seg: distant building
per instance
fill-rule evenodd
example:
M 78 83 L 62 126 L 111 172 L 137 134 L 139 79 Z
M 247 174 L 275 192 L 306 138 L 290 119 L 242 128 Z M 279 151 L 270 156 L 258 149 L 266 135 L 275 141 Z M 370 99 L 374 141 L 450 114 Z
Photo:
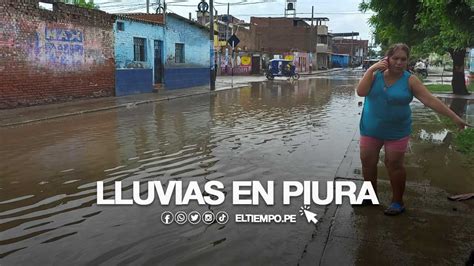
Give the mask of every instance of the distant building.
M 333 37 L 332 40 L 332 52 L 338 54 L 348 54 L 352 58 L 349 62 L 349 64 L 356 65 L 360 65 L 367 56 L 368 54 L 368 40 L 360 40 L 348 38 L 338 37 Z
M 329 68 L 329 58 L 330 50 L 328 45 L 329 41 L 328 26 L 322 23 L 330 20 L 327 18 L 313 18 L 313 28 L 309 18 L 303 18 L 269 17 L 265 18 L 259 17 L 251 17 L 251 27 L 255 28 L 256 41 L 255 46 L 256 50 L 267 53 L 278 54 L 288 52 L 298 52 L 297 56 L 301 58 L 299 71 L 308 71 L 310 64 L 314 68 Z M 317 51 L 317 62 L 313 52 Z
M 349 65 L 350 54 L 337 54 L 333 53 L 332 55 L 331 53 L 331 66 L 335 68 L 347 68 Z
M 217 27 L 214 29 L 218 31 L 218 40 L 221 41 L 227 41 L 227 40 L 232 34 L 232 29 L 233 25 L 242 24 L 246 22 L 231 15 L 218 15 L 215 19 Z M 197 12 L 197 21 L 199 24 L 207 26 L 209 22 L 209 14 L 207 13 Z

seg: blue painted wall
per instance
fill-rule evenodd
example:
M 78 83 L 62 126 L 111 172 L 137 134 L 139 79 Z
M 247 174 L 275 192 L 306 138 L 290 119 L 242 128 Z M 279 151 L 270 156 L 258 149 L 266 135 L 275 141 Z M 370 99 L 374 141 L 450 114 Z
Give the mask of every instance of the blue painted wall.
M 146 61 L 141 63 L 147 68 L 153 68 L 154 62 L 154 41 L 159 40 L 164 41 L 164 27 L 158 24 L 153 24 L 129 20 L 125 20 L 117 19 L 114 25 L 115 43 L 115 48 L 116 66 L 118 69 L 123 68 L 129 68 L 134 62 L 134 46 L 133 37 L 146 38 Z M 117 31 L 117 22 L 121 22 L 124 23 L 124 31 Z
M 177 89 L 204 85 L 209 84 L 210 80 L 210 67 L 206 68 L 169 68 L 165 69 L 165 83 L 166 89 Z
M 176 89 L 209 84 L 210 66 L 210 48 L 211 42 L 209 39 L 209 31 L 172 16 L 167 16 L 167 24 L 165 38 L 165 56 L 166 60 L 165 65 L 165 88 L 170 89 Z M 184 43 L 185 63 L 175 63 L 175 43 Z
M 134 94 L 147 93 L 151 93 L 153 90 L 153 74 L 152 69 L 116 69 L 115 82 L 116 96 L 122 96 Z
M 166 28 L 161 25 L 143 22 L 119 17 L 114 24 L 116 68 L 120 70 L 140 67 L 150 69 L 152 74 L 152 83 L 154 79 L 154 41 L 159 40 L 163 41 L 163 52 L 162 56 L 164 65 L 163 82 L 166 89 L 174 89 L 205 85 L 209 84 L 210 62 L 210 48 L 209 31 L 191 23 L 185 19 L 180 19 L 168 14 L 166 18 Z M 146 62 L 135 62 L 133 40 L 134 37 L 142 38 L 146 39 Z M 180 43 L 184 44 L 185 63 L 175 63 L 175 43 Z M 118 21 L 124 23 L 124 30 L 120 32 L 117 28 Z M 144 88 L 138 88 L 139 91 L 147 91 L 149 87 L 147 84 Z M 130 77 L 135 73 L 126 73 Z M 119 71 L 120 75 L 127 71 Z M 121 92 L 124 87 L 120 87 Z
M 348 67 L 349 61 L 349 55 L 341 54 L 332 54 L 331 57 L 332 67 L 340 67 L 344 68 Z
M 115 44 L 116 72 L 116 87 L 115 85 L 116 96 L 121 96 L 142 93 L 148 93 L 153 91 L 154 77 L 154 41 L 159 40 L 164 41 L 164 27 L 158 24 L 154 24 L 118 18 L 114 24 Z M 145 45 L 145 55 L 146 61 L 140 62 L 134 61 L 134 37 L 143 38 L 146 40 Z M 124 23 L 124 30 L 120 32 L 117 28 L 118 21 Z

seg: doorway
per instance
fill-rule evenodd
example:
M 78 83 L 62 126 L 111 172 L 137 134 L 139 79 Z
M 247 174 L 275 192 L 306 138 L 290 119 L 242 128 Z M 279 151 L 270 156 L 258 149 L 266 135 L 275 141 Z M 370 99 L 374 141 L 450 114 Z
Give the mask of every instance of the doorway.
M 157 84 L 162 83 L 163 75 L 163 54 L 162 56 L 163 48 L 163 42 L 159 40 L 155 40 L 154 43 L 154 83 Z
M 260 74 L 260 70 L 261 66 L 260 61 L 260 56 L 252 56 L 251 70 L 251 74 Z

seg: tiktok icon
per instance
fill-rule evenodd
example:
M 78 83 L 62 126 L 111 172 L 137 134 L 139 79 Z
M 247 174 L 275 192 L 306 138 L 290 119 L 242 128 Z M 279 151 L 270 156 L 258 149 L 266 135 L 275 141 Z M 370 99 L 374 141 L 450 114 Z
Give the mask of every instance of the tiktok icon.
M 222 224 L 222 225 L 227 223 L 229 219 L 229 215 L 224 211 L 221 211 L 216 214 L 216 220 L 218 224 Z
M 166 225 L 171 225 L 169 224 L 175 223 L 179 225 L 183 225 L 187 223 L 192 225 L 196 225 L 202 223 L 206 225 L 210 225 L 215 222 L 222 225 L 226 224 L 229 220 L 229 216 L 227 212 L 223 211 L 218 212 L 215 216 L 212 211 L 207 211 L 201 214 L 197 211 L 192 211 L 188 213 L 183 211 L 179 211 L 175 213 L 168 211 L 166 211 L 161 214 L 161 222 Z

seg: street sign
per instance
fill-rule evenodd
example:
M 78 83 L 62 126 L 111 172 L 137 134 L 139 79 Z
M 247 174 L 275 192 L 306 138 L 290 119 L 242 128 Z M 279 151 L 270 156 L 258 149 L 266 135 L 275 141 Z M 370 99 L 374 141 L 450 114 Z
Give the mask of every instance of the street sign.
M 229 41 L 227 41 L 230 46 L 234 48 L 238 45 L 240 41 L 238 37 L 234 34 L 227 40 Z

